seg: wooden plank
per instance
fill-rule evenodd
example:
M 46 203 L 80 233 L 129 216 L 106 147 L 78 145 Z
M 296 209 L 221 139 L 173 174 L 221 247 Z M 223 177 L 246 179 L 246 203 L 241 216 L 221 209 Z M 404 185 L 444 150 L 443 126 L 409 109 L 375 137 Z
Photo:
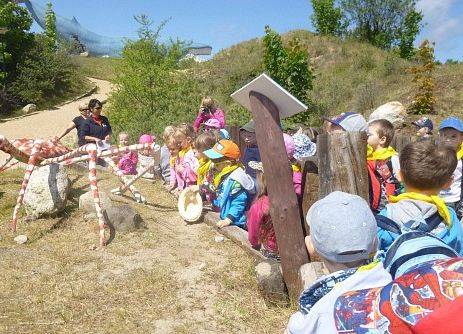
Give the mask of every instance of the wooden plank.
M 302 186 L 303 191 L 302 204 L 302 224 L 305 235 L 309 235 L 310 231 L 309 227 L 305 221 L 305 217 L 307 213 L 310 208 L 319 198 L 319 183 L 318 168 L 314 161 L 306 160 L 304 164 L 303 175 L 303 182 Z
M 366 161 L 367 135 L 363 132 L 339 132 L 341 133 L 325 134 L 318 136 L 317 148 L 319 159 L 319 194 L 321 198 L 336 190 L 358 195 L 369 202 L 369 196 L 368 175 Z
M 213 228 L 218 232 L 222 234 L 237 244 L 249 254 L 259 261 L 266 260 L 262 253 L 252 247 L 248 239 L 248 232 L 236 226 L 229 226 L 222 228 L 218 228 L 215 223 L 220 219 L 219 214 L 214 212 L 209 212 L 204 215 L 204 219 L 205 223 Z
M 280 253 L 283 275 L 291 300 L 296 301 L 302 288 L 302 284 L 299 275 L 299 268 L 309 260 L 304 241 L 304 236 L 297 198 L 294 189 L 292 179 L 292 172 L 287 157 L 282 132 L 280 127 L 279 112 L 277 108 L 271 100 L 262 94 L 251 91 L 250 96 L 252 114 L 256 124 L 256 136 L 265 173 L 270 204 L 270 212 Z
M 395 135 L 391 143 L 391 145 L 397 152 L 401 152 L 404 147 L 408 144 L 414 141 L 416 136 L 412 136 L 404 134 L 395 134 Z

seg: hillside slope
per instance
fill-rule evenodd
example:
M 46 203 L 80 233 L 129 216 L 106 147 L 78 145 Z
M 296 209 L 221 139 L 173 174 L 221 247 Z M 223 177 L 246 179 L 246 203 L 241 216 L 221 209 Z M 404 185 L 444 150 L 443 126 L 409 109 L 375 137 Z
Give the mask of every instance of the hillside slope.
M 332 37 L 319 36 L 305 30 L 296 30 L 282 36 L 286 42 L 294 36 L 298 37 L 303 45 L 307 47 L 315 75 L 314 88 L 310 95 L 314 105 L 312 108 L 328 115 L 333 115 L 352 110 L 367 114 L 380 105 L 387 102 L 397 100 L 407 105 L 412 101 L 417 89 L 412 82 L 412 76 L 406 73 L 406 69 L 411 66 L 411 62 L 403 60 L 391 53 L 379 49 L 369 44 L 350 40 L 345 41 Z M 243 42 L 221 51 L 209 61 L 194 65 L 189 71 L 198 78 L 201 91 L 216 98 L 221 106 L 226 110 L 230 124 L 243 124 L 251 115 L 230 99 L 230 94 L 263 72 L 263 47 L 261 39 L 257 38 Z M 447 115 L 462 115 L 463 93 L 463 65 L 438 65 L 435 70 L 437 103 L 436 110 L 438 114 L 434 118 L 438 120 Z M 118 60 L 105 58 L 76 59 L 85 74 L 108 79 L 114 78 L 114 65 Z M 198 101 L 191 101 L 192 114 L 196 113 Z

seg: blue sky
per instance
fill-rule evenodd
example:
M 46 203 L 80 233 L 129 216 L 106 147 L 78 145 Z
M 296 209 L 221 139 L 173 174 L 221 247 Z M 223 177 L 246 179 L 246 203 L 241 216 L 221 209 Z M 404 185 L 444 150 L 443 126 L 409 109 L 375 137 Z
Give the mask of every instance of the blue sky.
M 135 14 L 146 13 L 156 24 L 167 18 L 172 18 L 163 31 L 163 38 L 173 37 L 211 45 L 214 53 L 222 49 L 246 40 L 263 35 L 264 26 L 268 24 L 274 29 L 281 33 L 294 29 L 304 29 L 313 30 L 310 20 L 312 9 L 309 0 L 199 0 L 195 1 L 177 0 L 173 1 L 157 0 L 125 0 L 121 1 L 111 0 L 82 0 L 78 1 L 60 0 L 52 0 L 55 12 L 59 15 L 70 18 L 74 15 L 83 26 L 101 35 L 114 36 L 136 37 L 137 24 L 133 18 Z M 463 60 L 463 0 L 419 0 L 418 5 L 424 14 L 425 26 L 417 41 L 428 38 L 436 43 L 436 58 L 443 61 L 449 58 Z M 34 23 L 33 31 L 40 31 L 39 27 Z M 45 4 L 46 0 L 38 0 Z

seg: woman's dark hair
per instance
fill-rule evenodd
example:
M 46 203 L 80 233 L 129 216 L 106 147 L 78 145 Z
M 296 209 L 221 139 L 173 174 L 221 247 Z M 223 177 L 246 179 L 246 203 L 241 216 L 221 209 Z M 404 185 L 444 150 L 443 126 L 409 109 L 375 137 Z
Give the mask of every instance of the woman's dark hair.
M 101 107 L 102 107 L 102 103 L 97 99 L 92 99 L 90 100 L 88 105 L 89 109 L 92 109 L 98 106 Z

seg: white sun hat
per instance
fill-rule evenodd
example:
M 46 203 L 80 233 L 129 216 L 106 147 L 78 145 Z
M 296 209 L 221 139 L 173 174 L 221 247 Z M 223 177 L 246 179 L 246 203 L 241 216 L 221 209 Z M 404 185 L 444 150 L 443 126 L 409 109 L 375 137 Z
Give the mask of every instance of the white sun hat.
M 190 222 L 194 222 L 198 221 L 201 217 L 203 209 L 203 202 L 199 191 L 194 191 L 189 188 L 185 188 L 179 195 L 178 204 L 178 210 L 180 215 L 185 221 Z

